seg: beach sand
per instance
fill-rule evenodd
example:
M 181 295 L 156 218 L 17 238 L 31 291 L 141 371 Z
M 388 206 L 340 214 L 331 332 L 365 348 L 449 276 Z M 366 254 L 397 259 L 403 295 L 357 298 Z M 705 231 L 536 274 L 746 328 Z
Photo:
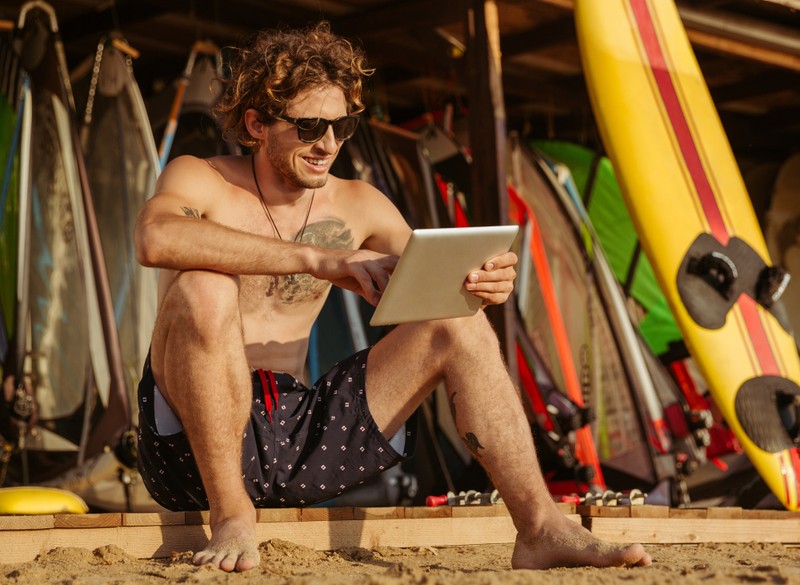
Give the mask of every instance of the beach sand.
M 425 585 L 514 584 L 518 583 L 587 585 L 594 584 L 714 584 L 735 583 L 800 584 L 800 547 L 777 544 L 712 544 L 647 546 L 654 562 L 651 567 L 598 569 L 576 568 L 541 571 L 515 571 L 510 568 L 511 544 L 406 549 L 383 547 L 372 549 L 355 548 L 324 552 L 280 540 L 271 540 L 261 544 L 262 559 L 259 568 L 240 574 L 228 574 L 211 567 L 196 567 L 191 564 L 191 552 L 175 552 L 170 559 L 145 560 L 132 557 L 116 546 L 107 546 L 92 550 L 77 548 L 57 548 L 29 562 L 16 564 L 0 564 L 0 584 L 41 585 L 47 583 L 78 585 L 193 583 L 208 585 L 239 583 L 297 585 L 316 584 L 369 585 L 415 584 Z

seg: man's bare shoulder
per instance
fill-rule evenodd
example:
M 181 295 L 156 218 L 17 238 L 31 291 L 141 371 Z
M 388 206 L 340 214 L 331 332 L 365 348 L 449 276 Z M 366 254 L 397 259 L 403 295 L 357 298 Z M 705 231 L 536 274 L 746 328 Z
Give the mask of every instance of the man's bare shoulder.
M 368 248 L 386 253 L 399 253 L 404 247 L 410 228 L 394 203 L 389 197 L 368 182 L 357 179 L 348 180 L 330 176 L 329 184 L 333 187 L 331 196 L 339 210 L 341 216 L 357 235 L 357 247 L 362 247 L 365 243 Z
M 331 197 L 349 205 L 365 205 L 369 207 L 376 206 L 381 208 L 387 205 L 394 206 L 390 199 L 373 185 L 361 179 L 343 179 L 330 175 L 328 182 L 330 189 Z
M 223 183 L 237 184 L 241 182 L 240 178 L 243 172 L 242 157 L 232 156 L 219 156 L 208 158 L 201 158 L 190 155 L 182 155 L 170 161 L 160 176 L 166 181 L 178 181 L 190 184 L 211 182 L 216 189 Z
M 190 209 L 198 211 L 204 217 L 214 208 L 226 205 L 242 191 L 246 180 L 243 176 L 244 168 L 240 157 L 230 156 L 220 156 L 206 159 L 188 155 L 175 157 L 162 171 L 156 186 L 154 199 L 159 200 L 173 199 Z

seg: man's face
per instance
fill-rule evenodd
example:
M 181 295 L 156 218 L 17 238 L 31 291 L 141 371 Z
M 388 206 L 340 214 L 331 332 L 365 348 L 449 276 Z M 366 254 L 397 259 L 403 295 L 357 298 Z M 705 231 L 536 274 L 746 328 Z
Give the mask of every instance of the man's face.
M 325 185 L 330 168 L 343 142 L 335 140 L 332 126 L 329 126 L 321 139 L 313 143 L 304 143 L 299 139 L 296 125 L 278 119 L 270 128 L 265 145 L 268 159 L 277 173 L 289 186 L 300 189 L 316 189 Z M 341 89 L 331 84 L 301 91 L 288 107 L 285 116 L 295 118 L 322 118 L 331 120 L 347 115 L 347 107 L 345 98 Z

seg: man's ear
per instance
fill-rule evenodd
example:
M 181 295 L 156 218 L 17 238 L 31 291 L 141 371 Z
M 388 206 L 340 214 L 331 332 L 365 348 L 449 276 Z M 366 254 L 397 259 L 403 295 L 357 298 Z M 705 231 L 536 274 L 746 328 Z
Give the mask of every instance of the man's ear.
M 245 111 L 244 116 L 245 125 L 250 135 L 255 139 L 261 141 L 265 139 L 265 134 L 267 127 L 266 123 L 264 121 L 261 113 L 254 109 L 250 108 Z

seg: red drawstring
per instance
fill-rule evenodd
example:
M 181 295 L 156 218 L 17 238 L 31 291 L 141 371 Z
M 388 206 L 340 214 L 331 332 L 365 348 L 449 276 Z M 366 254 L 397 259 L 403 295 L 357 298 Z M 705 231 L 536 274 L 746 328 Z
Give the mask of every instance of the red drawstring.
M 261 380 L 263 394 L 264 394 L 265 407 L 268 414 L 270 422 L 272 422 L 272 416 L 273 404 L 272 397 L 274 397 L 275 407 L 277 407 L 278 401 L 278 386 L 274 375 L 272 371 L 265 371 L 259 368 L 257 371 Z M 267 380 L 267 375 L 269 378 L 269 383 Z

